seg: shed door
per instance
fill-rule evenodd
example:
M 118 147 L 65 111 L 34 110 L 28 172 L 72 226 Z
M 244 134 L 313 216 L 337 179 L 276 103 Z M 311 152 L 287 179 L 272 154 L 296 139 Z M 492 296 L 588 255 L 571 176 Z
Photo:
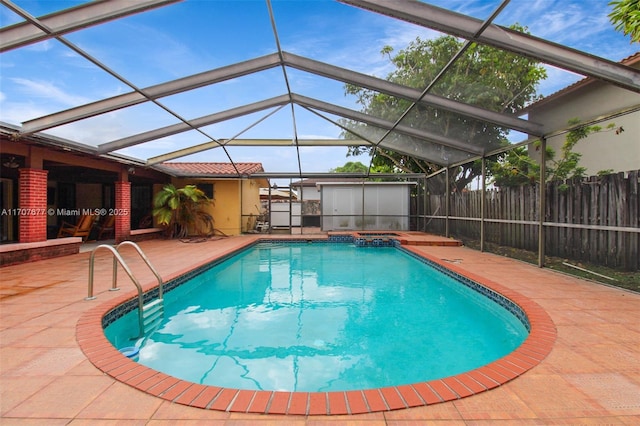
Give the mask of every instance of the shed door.
M 353 229 L 354 212 L 353 205 L 353 190 L 350 188 L 335 188 L 333 192 L 333 229 Z

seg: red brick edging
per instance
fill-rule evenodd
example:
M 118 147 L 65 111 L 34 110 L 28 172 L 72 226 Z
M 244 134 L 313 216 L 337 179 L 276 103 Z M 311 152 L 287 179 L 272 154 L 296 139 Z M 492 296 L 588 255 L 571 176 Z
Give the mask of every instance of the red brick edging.
M 76 335 L 79 346 L 87 357 L 96 367 L 115 379 L 147 393 L 169 401 L 198 408 L 232 412 L 301 415 L 337 415 L 370 413 L 430 405 L 463 398 L 495 388 L 521 375 L 538 364 L 550 353 L 557 336 L 556 327 L 547 313 L 535 302 L 514 291 L 482 277 L 465 271 L 453 264 L 445 264 L 440 260 L 405 246 L 404 248 L 456 272 L 505 296 L 523 309 L 530 321 L 530 334 L 520 347 L 511 353 L 482 367 L 457 375 L 435 380 L 405 385 L 358 391 L 308 392 L 293 392 L 242 390 L 198 384 L 175 378 L 137 363 L 119 352 L 106 338 L 102 326 L 102 318 L 107 312 L 131 298 L 131 293 L 107 302 L 89 310 L 79 319 L 76 329 Z

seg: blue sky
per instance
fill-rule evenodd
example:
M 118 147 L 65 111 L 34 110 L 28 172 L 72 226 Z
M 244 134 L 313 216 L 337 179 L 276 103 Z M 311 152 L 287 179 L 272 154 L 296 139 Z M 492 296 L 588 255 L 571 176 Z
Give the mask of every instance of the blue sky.
M 187 0 L 182 2 L 71 33 L 64 37 L 140 88 L 277 52 L 266 2 L 261 0 L 228 1 L 208 0 Z M 424 39 L 441 35 L 437 32 L 328 0 L 274 1 L 272 5 L 281 45 L 285 51 L 384 78 L 391 70 L 388 59 L 379 53 L 383 46 L 390 44 L 397 52 L 418 36 Z M 102 71 L 57 41 L 50 40 L 4 53 L 0 57 L 0 120 L 15 124 L 44 115 L 130 91 L 130 87 Z M 516 22 L 526 26 L 533 35 L 615 61 L 620 60 L 640 50 L 629 38 L 615 31 L 607 16 L 610 9 L 605 0 L 513 0 L 494 23 L 506 26 Z M 274 69 L 162 99 L 161 103 L 185 118 L 191 119 L 287 93 L 282 68 Z M 152 104 L 145 104 L 46 131 L 91 146 L 178 122 L 175 117 Z M 287 106 L 265 119 L 266 111 L 206 127 L 203 131 L 216 138 L 231 138 L 241 133 L 241 138 L 293 138 L 291 107 Z M 343 84 L 297 70 L 288 70 L 287 77 L 294 92 L 357 110 L 354 98 L 344 96 Z M 262 162 L 266 172 L 296 172 L 298 152 L 292 147 L 274 149 L 228 147 L 234 162 Z M 125 149 L 120 153 L 143 159 L 207 141 L 206 137 L 193 131 L 180 134 Z M 353 159 L 346 158 L 346 148 L 313 148 L 300 148 L 303 172 L 325 172 Z M 295 108 L 298 138 L 334 138 L 340 135 L 339 127 L 300 108 Z M 496 0 L 441 0 L 432 3 L 481 19 L 487 18 L 500 2 Z M 35 17 L 84 2 L 59 0 L 13 1 Z M 549 78 L 540 85 L 539 92 L 548 95 L 583 77 L 549 67 Z M 216 149 L 183 158 L 179 161 L 229 161 L 223 150 Z M 19 17 L 0 5 L 1 26 L 19 22 Z

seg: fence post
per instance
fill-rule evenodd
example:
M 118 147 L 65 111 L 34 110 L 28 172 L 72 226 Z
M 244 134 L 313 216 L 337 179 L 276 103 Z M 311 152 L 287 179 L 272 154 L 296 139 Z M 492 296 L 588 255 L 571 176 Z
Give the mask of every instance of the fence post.
M 544 224 L 544 217 L 546 209 L 545 205 L 546 175 L 546 137 L 541 137 L 540 142 L 541 157 L 540 164 L 540 187 L 539 191 L 540 203 L 539 224 L 538 233 L 538 267 L 544 267 L 545 251 Z
M 427 187 L 427 181 L 426 176 L 422 178 L 423 190 L 423 211 L 422 213 L 423 217 L 422 224 L 422 228 L 423 232 L 426 232 L 428 223 L 427 218 L 427 211 L 431 212 L 431 206 L 430 199 L 428 199 L 429 193 Z
M 449 167 L 447 166 L 446 170 L 445 199 L 445 237 L 449 238 L 450 234 L 449 226 L 450 204 L 450 176 Z
M 481 167 L 482 189 L 480 207 L 481 211 L 480 234 L 480 251 L 482 252 L 484 251 L 485 231 L 485 210 L 486 188 L 486 182 L 485 178 L 486 174 L 486 158 L 483 156 L 481 160 Z

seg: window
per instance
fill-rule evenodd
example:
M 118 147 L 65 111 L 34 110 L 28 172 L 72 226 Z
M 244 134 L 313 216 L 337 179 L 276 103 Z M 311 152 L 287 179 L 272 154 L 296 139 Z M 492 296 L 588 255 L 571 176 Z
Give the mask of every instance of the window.
M 204 184 L 198 184 L 197 187 L 204 192 L 205 195 L 210 199 L 214 199 L 214 184 L 210 183 L 206 183 Z

